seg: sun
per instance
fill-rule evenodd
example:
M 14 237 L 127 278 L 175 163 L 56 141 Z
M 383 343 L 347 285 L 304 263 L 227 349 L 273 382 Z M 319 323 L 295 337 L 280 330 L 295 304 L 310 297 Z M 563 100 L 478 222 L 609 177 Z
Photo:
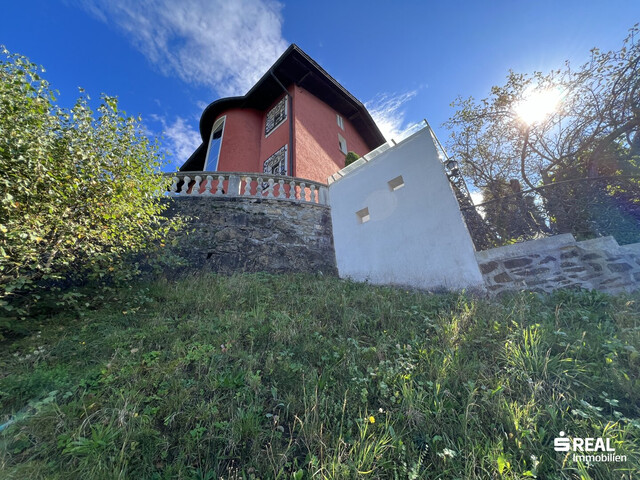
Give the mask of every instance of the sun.
M 562 91 L 558 88 L 550 88 L 542 89 L 538 87 L 525 90 L 522 100 L 517 103 L 514 108 L 515 112 L 522 121 L 528 125 L 532 125 L 542 121 L 549 115 L 556 110 L 563 96 Z

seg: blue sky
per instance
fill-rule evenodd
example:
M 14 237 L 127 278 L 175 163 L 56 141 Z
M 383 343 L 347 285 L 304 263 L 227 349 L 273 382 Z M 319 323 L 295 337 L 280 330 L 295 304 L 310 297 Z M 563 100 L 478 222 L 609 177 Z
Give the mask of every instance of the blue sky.
M 503 84 L 509 68 L 517 72 L 548 71 L 562 66 L 565 59 L 577 65 L 589 59 L 589 50 L 596 46 L 603 50 L 618 49 L 628 31 L 640 18 L 640 0 L 437 1 L 358 1 L 182 0 L 24 0 L 4 3 L 0 42 L 12 52 L 21 53 L 48 70 L 45 76 L 60 93 L 59 102 L 69 108 L 78 96 L 78 87 L 83 87 L 94 100 L 102 93 L 119 96 L 121 109 L 140 116 L 151 134 L 164 134 L 163 144 L 173 153 L 172 166 L 180 165 L 200 142 L 197 123 L 205 105 L 220 97 L 245 93 L 290 43 L 296 43 L 368 107 L 387 137 L 397 136 L 402 130 L 426 117 L 443 142 L 448 134 L 441 125 L 453 112 L 450 103 L 458 96 L 486 97 L 492 85 Z

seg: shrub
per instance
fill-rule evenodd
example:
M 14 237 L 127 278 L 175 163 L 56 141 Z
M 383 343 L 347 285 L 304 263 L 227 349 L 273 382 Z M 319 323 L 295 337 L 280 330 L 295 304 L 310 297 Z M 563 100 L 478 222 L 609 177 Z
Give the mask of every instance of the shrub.
M 349 151 L 346 156 L 345 159 L 345 167 L 351 164 L 361 157 L 356 153 L 352 151 Z
M 10 310 L 10 302 L 38 287 L 92 281 L 103 282 L 132 275 L 139 269 L 128 260 L 156 244 L 160 246 L 171 225 L 161 214 L 166 207 L 161 201 L 161 192 L 166 189 L 165 181 L 158 173 L 162 160 L 157 147 L 144 134 L 139 118 L 128 117 L 118 109 L 116 98 L 103 95 L 95 114 L 88 105 L 89 96 L 82 94 L 70 111 L 57 106 L 53 89 L 40 75 L 44 70 L 20 55 L 12 54 L 2 47 L 0 55 L 0 240 L 0 305 Z

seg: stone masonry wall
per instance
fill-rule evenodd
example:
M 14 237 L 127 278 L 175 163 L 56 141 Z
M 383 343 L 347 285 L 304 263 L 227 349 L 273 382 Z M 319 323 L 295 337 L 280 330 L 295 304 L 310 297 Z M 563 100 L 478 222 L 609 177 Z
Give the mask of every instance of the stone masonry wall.
M 224 273 L 267 271 L 273 273 L 296 272 L 319 273 L 337 275 L 330 211 L 328 206 L 314 204 L 252 198 L 220 198 L 208 196 L 185 196 L 166 200 L 171 202 L 167 215 L 182 214 L 193 218 L 178 239 L 176 251 L 189 261 L 190 267 Z
M 540 292 L 549 292 L 559 288 L 575 288 L 594 289 L 610 293 L 640 290 L 640 244 L 620 246 L 613 237 L 605 237 L 577 242 L 570 233 L 557 236 L 476 252 L 476 256 L 488 290 L 495 293 L 511 290 L 525 289 Z

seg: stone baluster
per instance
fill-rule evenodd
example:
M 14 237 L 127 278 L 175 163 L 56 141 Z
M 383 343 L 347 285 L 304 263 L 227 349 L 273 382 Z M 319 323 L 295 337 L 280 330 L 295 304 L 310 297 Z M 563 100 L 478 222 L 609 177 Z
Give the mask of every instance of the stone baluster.
M 296 185 L 294 180 L 291 180 L 289 183 L 290 188 L 289 190 L 289 194 L 287 198 L 295 200 L 295 191 Z
M 181 176 L 171 176 L 171 183 L 168 187 L 168 194 L 172 196 L 185 195 L 221 196 L 225 195 L 249 197 L 262 197 L 281 200 L 287 199 L 293 201 L 323 205 L 329 205 L 329 192 L 327 186 L 313 182 L 305 182 L 298 179 L 269 175 L 253 177 L 243 174 L 222 174 L 216 176 L 208 175 L 204 177 L 197 175 L 193 178 L 187 175 Z M 254 194 L 253 184 L 254 180 L 256 183 Z
M 239 196 L 240 194 L 241 180 L 240 176 L 234 174 L 230 174 L 228 181 L 228 187 L 227 194 L 230 196 Z
M 257 179 L 256 194 L 257 197 L 261 197 L 263 193 L 263 184 L 264 182 L 262 177 L 258 177 Z
M 195 182 L 191 191 L 192 195 L 196 195 L 196 196 L 200 195 L 200 185 L 202 178 L 201 176 L 196 176 L 195 178 Z
M 224 176 L 220 175 L 219 177 L 218 175 L 218 181 L 217 188 L 215 194 L 217 196 L 223 195 L 224 194 L 223 190 Z
M 211 196 L 212 194 L 211 190 L 212 188 L 213 177 L 211 175 L 207 175 L 206 178 L 204 185 L 204 189 L 202 194 L 206 196 Z

